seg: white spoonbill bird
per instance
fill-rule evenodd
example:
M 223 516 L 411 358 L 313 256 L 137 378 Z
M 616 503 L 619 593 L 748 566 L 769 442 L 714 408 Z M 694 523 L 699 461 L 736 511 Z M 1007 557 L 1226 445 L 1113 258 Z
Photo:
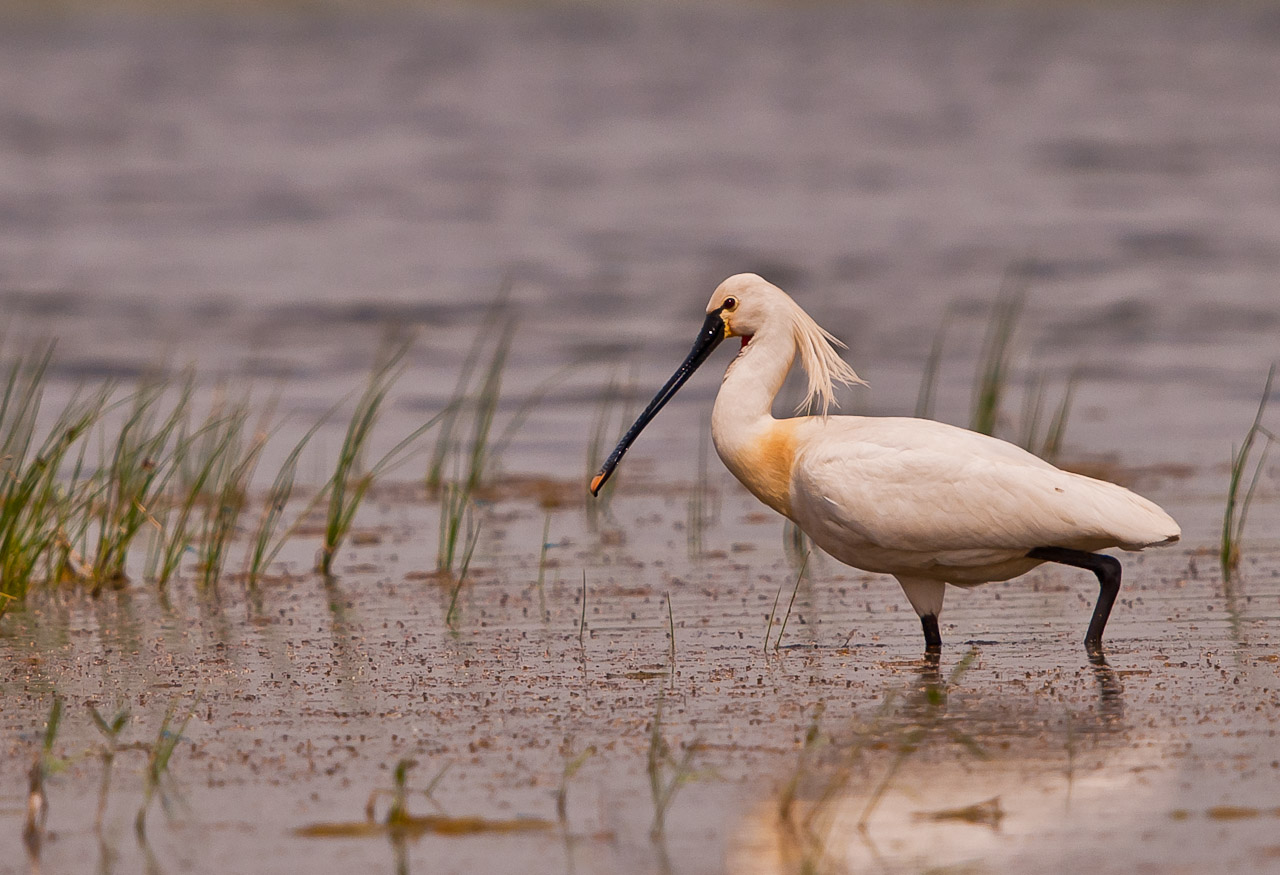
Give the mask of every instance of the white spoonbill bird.
M 741 337 L 741 349 L 726 370 L 712 413 L 712 439 L 722 462 L 758 499 L 796 523 L 817 545 L 837 559 L 858 569 L 894 575 L 921 619 L 927 651 L 942 646 L 938 623 L 947 584 L 965 587 L 1017 577 L 1047 560 L 1090 570 L 1099 580 L 1100 592 L 1085 639 L 1086 649 L 1097 651 L 1121 582 L 1121 565 L 1114 557 L 1094 551 L 1117 547 L 1131 551 L 1178 541 L 1179 525 L 1157 505 L 1118 485 L 1065 471 L 1005 441 L 927 419 L 827 415 L 836 385 L 862 382 L 832 345 L 844 345 L 815 323 L 785 292 L 755 274 L 739 274 L 724 280 L 711 297 L 702 329 L 689 355 L 619 442 L 589 486 L 596 495 L 637 435 L 725 338 Z M 806 404 L 815 404 L 821 415 L 774 419 L 770 408 L 797 354 L 809 380 Z

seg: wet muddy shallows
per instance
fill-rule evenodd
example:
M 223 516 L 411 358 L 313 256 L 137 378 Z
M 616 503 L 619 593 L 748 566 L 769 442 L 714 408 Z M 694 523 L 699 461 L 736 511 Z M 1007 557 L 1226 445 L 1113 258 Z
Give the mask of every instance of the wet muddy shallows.
M 109 871 L 247 871 L 275 866 L 448 871 L 671 871 L 675 872 L 942 871 L 1260 871 L 1278 860 L 1280 664 L 1273 632 L 1280 606 L 1274 554 L 1254 555 L 1242 579 L 1225 591 L 1206 557 L 1184 547 L 1129 558 L 1104 658 L 1090 660 L 1080 643 L 1095 587 L 1086 574 L 1046 567 L 1020 580 L 953 594 L 941 626 L 949 645 L 936 663 L 920 655 L 917 620 L 894 583 L 813 555 L 797 587 L 798 565 L 787 561 L 779 524 L 726 482 L 701 555 L 692 555 L 685 489 L 620 495 L 594 532 L 577 503 L 548 510 L 530 499 L 499 499 L 485 511 L 490 530 L 461 588 L 437 576 L 420 532 L 435 530 L 434 505 L 407 489 L 384 492 L 331 580 L 308 573 L 277 577 L 251 590 L 227 580 L 214 591 L 172 586 L 164 599 L 144 585 L 91 597 L 79 591 L 41 593 L 3 624 L 4 830 L 10 838 L 3 871 L 27 871 L 21 852 L 28 769 L 38 757 L 55 695 L 64 703 L 44 788 L 48 816 L 35 853 L 43 872 L 94 865 Z M 150 753 L 168 716 L 171 736 L 185 723 L 138 837 L 134 824 L 147 790 Z M 90 710 L 108 717 L 128 707 L 106 796 L 101 797 L 106 741 Z M 307 568 L 304 538 L 287 561 Z

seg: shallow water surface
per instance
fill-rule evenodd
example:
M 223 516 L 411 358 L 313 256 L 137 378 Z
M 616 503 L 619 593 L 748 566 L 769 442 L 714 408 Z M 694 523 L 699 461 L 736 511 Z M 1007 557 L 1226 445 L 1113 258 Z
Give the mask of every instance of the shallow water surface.
M 1272 552 L 1226 591 L 1191 548 L 1174 548 L 1127 562 L 1128 579 L 1108 630 L 1107 664 L 1090 663 L 1079 643 L 1096 587 L 1083 573 L 1048 567 L 1017 581 L 953 593 L 941 628 L 948 645 L 939 666 L 921 660 L 918 622 L 893 582 L 815 558 L 788 614 L 779 608 L 765 649 L 766 621 L 780 592 L 785 607 L 797 572 L 783 557 L 775 524 L 735 490 L 704 537 L 734 550 L 689 557 L 684 502 L 662 493 L 620 498 L 603 540 L 574 508 L 554 511 L 540 587 L 537 546 L 546 514 L 534 504 L 509 499 L 492 507 L 495 528 L 447 623 L 452 586 L 433 579 L 420 533 L 435 526 L 421 501 L 385 500 L 360 545 L 343 552 L 339 577 L 327 583 L 309 575 L 278 580 L 248 594 L 235 584 L 201 596 L 181 587 L 161 601 L 145 586 L 92 599 L 77 593 L 43 595 L 0 627 L 0 705 L 8 745 L 0 826 L 13 843 L 0 871 L 25 871 L 18 844 L 26 773 L 55 692 L 67 702 L 55 752 L 67 765 L 46 782 L 50 834 L 40 850 L 45 872 L 96 863 L 109 871 L 289 868 L 501 871 L 517 858 L 532 871 L 792 872 L 819 861 L 823 871 L 913 871 L 956 866 L 988 871 L 1138 871 L 1259 871 L 1276 860 L 1280 663 L 1276 662 L 1280 585 Z M 408 796 L 410 813 L 550 820 L 545 832 L 468 836 L 307 838 L 296 831 L 317 824 L 362 822 L 371 792 L 392 787 L 392 768 L 408 757 L 412 768 Z M 90 703 L 109 716 L 120 702 L 133 708 L 124 742 L 152 741 L 167 707 L 192 716 L 168 772 L 168 811 L 155 805 L 143 844 L 133 834 L 145 753 L 119 753 L 100 837 L 94 830 L 103 744 L 87 713 Z M 655 809 L 647 771 L 654 719 L 672 758 L 661 780 L 682 776 L 659 838 L 649 837 Z M 991 799 L 999 815 L 945 816 Z M 566 787 L 566 820 L 558 825 L 555 794 Z M 579 770 L 565 781 L 566 765 L 590 749 Z

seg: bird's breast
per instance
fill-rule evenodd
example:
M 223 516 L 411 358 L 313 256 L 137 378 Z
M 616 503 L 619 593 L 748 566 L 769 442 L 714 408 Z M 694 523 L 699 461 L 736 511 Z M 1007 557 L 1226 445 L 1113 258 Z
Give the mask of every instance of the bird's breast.
M 797 450 L 798 438 L 794 420 L 772 420 L 765 426 L 737 439 L 714 435 L 718 454 L 726 466 L 758 499 L 788 518 L 792 517 L 790 494 L 791 474 Z

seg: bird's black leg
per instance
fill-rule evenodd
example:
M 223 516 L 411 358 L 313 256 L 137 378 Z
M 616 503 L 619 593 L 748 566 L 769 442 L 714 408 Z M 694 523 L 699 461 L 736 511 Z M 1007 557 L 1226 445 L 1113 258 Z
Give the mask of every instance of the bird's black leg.
M 940 651 L 942 645 L 937 616 L 933 614 L 921 615 L 921 619 L 926 645 L 926 651 Z
M 1029 558 L 1050 561 L 1093 571 L 1100 582 L 1100 592 L 1085 639 L 1086 648 L 1095 649 L 1100 647 L 1103 633 L 1121 584 L 1121 566 L 1118 560 L 1108 555 L 1060 547 L 1040 547 L 1032 550 L 1027 554 Z

